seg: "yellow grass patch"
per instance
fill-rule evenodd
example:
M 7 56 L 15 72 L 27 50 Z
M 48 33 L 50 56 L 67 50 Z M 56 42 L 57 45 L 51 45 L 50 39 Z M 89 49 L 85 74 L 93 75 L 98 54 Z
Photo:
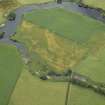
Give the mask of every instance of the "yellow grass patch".
M 30 4 L 37 3 L 41 3 L 46 2 L 53 1 L 55 0 L 18 0 L 18 2 L 24 5 L 25 4 Z
M 15 37 L 25 43 L 28 48 L 30 53 L 36 53 L 40 55 L 43 59 L 47 61 L 49 65 L 57 69 L 58 70 L 64 70 L 64 69 L 69 67 L 71 68 L 77 64 L 79 63 L 79 62 L 84 56 L 87 50 L 87 49 L 78 44 L 77 43 L 70 40 L 64 38 L 59 35 L 57 35 L 54 33 L 50 32 L 46 29 L 40 28 L 39 26 L 31 24 L 31 23 L 25 21 L 22 23 L 21 30 L 20 34 Z M 21 35 L 21 40 L 20 38 Z
M 33 26 L 34 25 L 28 22 L 24 21 L 22 22 L 22 26 L 21 30 L 24 31 L 24 30 L 31 31 L 31 30 Z

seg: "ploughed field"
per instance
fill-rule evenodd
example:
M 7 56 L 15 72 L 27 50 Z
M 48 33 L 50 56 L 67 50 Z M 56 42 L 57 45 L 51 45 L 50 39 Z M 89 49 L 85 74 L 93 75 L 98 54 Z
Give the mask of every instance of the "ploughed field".
M 64 105 L 64 102 L 67 84 L 65 83 L 54 82 L 44 81 L 39 80 L 37 76 L 34 74 L 37 72 L 45 73 L 50 70 L 53 70 L 57 72 L 61 72 L 66 68 L 70 68 L 80 73 L 90 77 L 94 80 L 101 82 L 104 82 L 105 73 L 105 66 L 104 68 L 105 62 L 105 25 L 101 22 L 92 19 L 79 13 L 75 13 L 66 11 L 62 9 L 51 9 L 49 10 L 36 10 L 31 12 L 24 15 L 23 21 L 21 25 L 22 26 L 17 29 L 17 34 L 11 38 L 15 39 L 25 44 L 25 45 L 28 49 L 31 60 L 29 64 L 24 69 L 18 81 L 15 89 L 12 95 L 9 105 L 32 105 L 36 104 L 41 105 Z M 105 104 L 105 97 L 95 93 L 93 91 L 76 86 L 73 85 L 71 89 L 71 95 L 69 98 L 69 103 L 71 103 L 71 105 L 103 105 Z M 94 101 L 92 100 L 93 98 L 94 96 Z

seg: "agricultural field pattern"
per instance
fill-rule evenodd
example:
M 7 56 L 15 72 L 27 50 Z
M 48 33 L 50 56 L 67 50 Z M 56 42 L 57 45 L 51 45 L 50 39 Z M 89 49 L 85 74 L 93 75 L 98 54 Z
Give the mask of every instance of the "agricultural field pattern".
M 0 105 L 105 105 L 105 0 L 0 0 Z

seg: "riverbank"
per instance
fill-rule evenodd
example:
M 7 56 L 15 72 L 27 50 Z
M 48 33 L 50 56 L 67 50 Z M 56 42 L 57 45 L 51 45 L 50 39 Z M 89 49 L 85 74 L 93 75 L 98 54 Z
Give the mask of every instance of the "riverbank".
M 10 11 L 14 10 L 14 9 L 19 7 L 21 5 L 15 0 L 12 0 L 8 1 L 0 1 L 0 24 L 1 24 L 5 23 L 6 19 L 6 17 L 9 13 Z
M 30 4 L 34 4 L 37 3 L 35 4 L 39 3 L 37 4 L 41 3 L 55 1 L 53 0 L 18 0 L 19 3 L 23 5 Z
M 104 10 L 105 10 L 105 0 L 82 0 L 83 3 L 92 7 L 96 8 L 100 8 Z
M 1 24 L 5 23 L 6 19 L 6 17 L 9 13 L 17 8 L 21 7 L 25 5 L 34 4 L 32 3 L 37 4 L 47 2 L 51 2 L 55 0 L 11 0 L 9 1 L 4 2 L 6 1 L 0 1 L 0 24 Z

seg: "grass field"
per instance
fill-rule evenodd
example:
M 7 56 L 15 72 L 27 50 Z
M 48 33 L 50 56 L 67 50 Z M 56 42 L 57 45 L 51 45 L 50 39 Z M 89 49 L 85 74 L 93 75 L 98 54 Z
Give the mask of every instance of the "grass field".
M 87 52 L 87 48 L 78 44 L 77 43 L 70 40 L 64 38 L 59 35 L 57 35 L 54 33 L 49 32 L 47 29 L 44 29 L 40 27 L 37 26 L 39 25 L 32 24 L 28 22 L 24 21 L 21 26 L 21 29 L 19 29 L 17 34 L 16 35 L 11 38 L 13 38 L 21 42 L 25 43 L 30 53 L 33 55 L 37 53 L 41 58 L 45 60 L 44 62 L 53 67 L 57 69 L 58 70 L 62 70 L 69 67 L 73 67 L 75 65 L 84 57 Z M 33 60 L 37 62 L 36 57 L 32 57 Z
M 18 78 L 21 72 L 22 68 L 22 62 L 19 54 L 16 49 L 17 48 L 15 48 L 12 46 L 8 46 L 0 43 L 0 105 L 7 105 L 8 101 L 9 101 L 10 97 L 15 85 Z
M 57 82 L 59 83 L 44 82 L 35 77 L 34 77 L 26 70 L 24 70 L 21 75 L 20 79 L 19 79 L 15 89 L 11 98 L 10 104 L 8 105 L 64 105 L 64 100 L 66 88 L 66 84 L 65 83 L 61 83 Z M 58 100 L 59 99 L 61 100 Z
M 21 75 L 20 79 L 19 79 L 15 89 L 13 93 L 11 98 L 10 103 L 9 105 L 32 105 L 36 104 L 40 105 L 44 104 L 43 105 L 64 105 L 65 96 L 66 88 L 67 84 L 66 83 L 52 82 L 42 81 L 37 78 L 32 76 L 27 70 L 24 70 Z M 96 46 L 95 42 L 97 42 L 99 46 L 100 41 L 101 42 L 103 46 L 100 45 L 101 49 L 96 52 L 90 54 L 82 61 L 76 66 L 73 68 L 75 71 L 90 77 L 91 78 L 96 81 L 103 82 L 104 82 L 105 73 L 105 66 L 104 68 L 105 62 L 105 40 L 96 40 L 100 38 L 94 38 L 94 41 L 92 40 L 88 42 L 94 42 L 95 46 Z M 100 95 L 96 93 L 91 90 L 90 90 L 76 86 L 72 85 L 71 90 L 71 94 L 69 97 L 69 104 L 74 105 L 88 105 L 88 101 L 89 103 L 89 105 L 104 105 L 105 103 L 105 97 Z M 94 96 L 94 102 L 92 99 Z M 60 101 L 57 100 L 60 99 Z
M 87 4 L 93 7 L 105 9 L 105 0 L 83 0 L 83 3 Z
M 66 89 L 67 89 L 67 84 L 65 83 L 54 82 L 42 81 L 37 78 L 32 76 L 27 70 L 24 70 L 21 75 L 20 79 L 19 79 L 15 89 L 12 95 L 9 105 L 32 105 L 36 104 L 41 105 L 64 105 Z M 72 85 L 71 89 L 71 93 L 69 97 L 69 104 L 74 105 L 88 105 L 88 101 L 89 103 L 89 105 L 104 105 L 105 103 L 105 97 L 98 94 L 90 90 L 86 89 L 76 86 Z M 103 57 L 103 63 L 98 61 L 95 61 L 93 57 L 94 56 L 91 56 L 82 62 L 74 69 L 81 73 L 87 75 L 93 79 L 99 81 L 103 81 L 104 83 L 104 78 L 105 74 L 104 73 L 105 69 L 103 69 L 105 64 L 104 60 L 105 56 L 105 52 L 99 52 L 102 53 L 99 57 L 98 56 L 99 60 Z M 100 71 L 100 67 L 102 66 L 102 68 Z M 94 102 L 92 99 L 94 96 Z M 59 99 L 61 100 L 58 100 Z
M 19 3 L 24 4 L 30 4 L 37 3 L 41 3 L 46 2 L 53 1 L 55 0 L 17 0 Z
M 90 54 L 85 60 L 81 61 L 79 65 L 74 68 L 75 70 L 76 71 L 84 75 L 86 75 L 95 81 L 100 82 L 101 82 L 105 83 L 105 65 L 104 67 L 105 63 L 105 46 L 96 54 L 98 55 L 94 54 L 96 55 L 92 54 L 92 55 Z M 99 104 L 104 105 L 105 103 L 105 97 L 95 93 L 94 92 L 90 90 L 86 90 L 86 89 L 73 86 L 72 87 L 71 97 L 72 95 L 71 100 L 72 105 L 88 105 L 88 101 L 89 103 L 89 105 L 101 105 Z M 94 100 L 91 99 L 94 97 Z M 105 40 L 104 43 L 105 45 Z
M 0 12 L 0 23 L 3 23 L 5 19 L 3 18 L 3 14 L 4 13 Z
M 38 70 L 45 72 L 48 70 L 63 70 L 68 67 L 80 73 L 90 77 L 94 80 L 101 82 L 105 82 L 105 43 L 105 26 L 103 23 L 99 22 L 81 14 L 76 13 L 68 12 L 62 9 L 53 9 L 49 10 L 39 10 L 33 11 L 24 15 L 24 20 L 22 23 L 21 28 L 19 27 L 15 36 L 11 37 L 25 44 L 28 49 L 31 59 L 29 69 L 27 65 L 23 70 L 23 65 L 20 54 L 18 52 L 15 47 L 7 45 L 0 43 L 0 105 L 7 105 L 9 101 L 9 105 L 64 105 L 66 91 L 67 87 L 67 83 L 54 82 L 46 81 L 42 81 L 34 75 L 33 77 L 32 73 Z M 90 90 L 86 89 L 76 86 L 72 85 L 71 90 L 71 94 L 69 97 L 69 105 L 105 105 L 105 97 L 102 96 Z M 85 3 L 95 7 L 99 7 L 105 9 L 104 0 L 83 0 Z M 54 0 L 18 0 L 19 5 L 45 2 L 50 1 Z M 0 11 L 0 22 L 4 21 L 4 18 L 2 16 L 4 12 Z M 31 68 L 32 72 L 29 72 Z
M 41 10 L 33 11 L 29 13 L 25 14 L 24 19 L 25 17 L 25 20 L 30 22 L 34 24 L 36 24 L 42 27 L 44 27 L 51 31 L 52 32 L 54 32 L 66 38 L 68 38 L 74 41 L 76 41 L 80 43 L 84 42 L 93 36 L 93 35 L 105 33 L 105 25 L 88 17 L 83 15 L 70 12 L 68 12 L 62 9 L 52 9 L 50 10 Z
M 105 25 L 98 21 L 96 21 L 80 14 L 78 14 L 70 13 L 60 9 L 54 9 L 52 10 L 47 10 L 49 11 L 42 10 L 34 11 L 25 15 L 24 19 L 25 19 L 22 24 L 16 35 L 11 38 L 13 38 L 18 40 L 21 42 L 25 43 L 29 51 L 33 61 L 33 69 L 35 70 L 40 68 L 40 67 L 45 69 L 42 70 L 46 70 L 45 66 L 42 65 L 44 60 L 44 63 L 56 69 L 63 69 L 69 67 L 78 72 L 85 75 L 90 77 L 94 80 L 97 81 L 104 82 L 105 72 L 104 74 L 105 69 L 104 64 L 105 66 L 105 29 Z M 30 72 L 26 71 L 29 68 L 26 68 L 22 73 L 20 78 L 17 84 L 13 94 L 11 98 L 10 103 L 9 105 L 32 105 L 36 104 L 41 105 L 64 105 L 66 87 L 68 85 L 64 83 L 49 82 L 45 82 L 40 80 L 36 77 L 32 76 Z M 105 103 L 105 97 L 102 96 L 93 92 L 93 91 L 76 86 L 73 85 L 71 89 L 71 95 L 69 98 L 69 102 L 73 105 L 104 105 Z M 41 59 L 42 63 L 37 60 Z M 94 102 L 92 99 L 94 96 Z M 53 69 L 51 68 L 46 68 L 49 69 Z M 60 99 L 60 101 L 57 100 Z

